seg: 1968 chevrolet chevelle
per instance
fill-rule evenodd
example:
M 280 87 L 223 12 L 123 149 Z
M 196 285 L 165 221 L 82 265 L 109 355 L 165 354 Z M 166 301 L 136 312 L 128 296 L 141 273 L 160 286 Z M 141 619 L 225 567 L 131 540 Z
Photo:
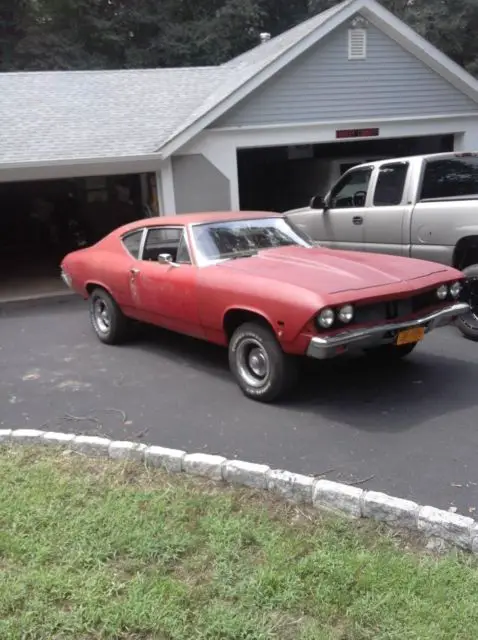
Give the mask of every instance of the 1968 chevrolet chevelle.
M 62 262 L 62 277 L 71 288 L 89 301 L 92 325 L 99 339 L 108 344 L 118 343 L 126 337 L 132 320 L 153 324 L 228 347 L 230 368 L 245 395 L 256 400 L 274 401 L 295 382 L 299 355 L 326 360 L 356 349 L 386 361 L 408 355 L 430 330 L 448 324 L 470 308 L 461 298 L 463 275 L 453 268 L 409 258 L 325 249 L 315 245 L 280 214 L 259 212 L 189 214 L 180 216 L 144 219 L 117 229 L 93 246 L 70 253 Z

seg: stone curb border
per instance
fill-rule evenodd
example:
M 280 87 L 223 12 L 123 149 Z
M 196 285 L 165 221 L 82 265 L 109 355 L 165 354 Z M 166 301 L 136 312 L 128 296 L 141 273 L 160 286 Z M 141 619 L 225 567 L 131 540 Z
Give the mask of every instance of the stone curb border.
M 478 555 L 478 523 L 474 519 L 385 494 L 331 481 L 270 468 L 266 465 L 237 460 L 229 460 L 222 456 L 200 453 L 189 454 L 184 451 L 125 441 L 116 441 L 101 437 L 70 434 L 29 429 L 5 430 L 0 430 L 0 444 L 13 444 L 61 446 L 89 457 L 105 457 L 113 459 L 134 461 L 165 470 L 170 473 L 185 473 L 250 488 L 269 491 L 297 504 L 306 504 L 353 518 L 368 518 L 421 533 L 427 537 L 441 540 Z

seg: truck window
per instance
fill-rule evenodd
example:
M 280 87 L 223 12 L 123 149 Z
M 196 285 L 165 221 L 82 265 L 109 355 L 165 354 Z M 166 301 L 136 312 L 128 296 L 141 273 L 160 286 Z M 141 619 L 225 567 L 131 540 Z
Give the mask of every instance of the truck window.
M 374 206 L 392 206 L 401 204 L 409 165 L 408 163 L 394 163 L 394 164 L 381 165 L 376 185 L 373 203 Z
M 329 208 L 343 208 L 364 207 L 365 203 L 372 170 L 370 167 L 353 170 L 343 176 L 332 189 L 329 204 Z
M 461 196 L 465 196 L 478 195 L 478 157 L 463 157 L 447 158 L 427 161 L 426 163 L 420 197 L 420 200 L 446 198 Z

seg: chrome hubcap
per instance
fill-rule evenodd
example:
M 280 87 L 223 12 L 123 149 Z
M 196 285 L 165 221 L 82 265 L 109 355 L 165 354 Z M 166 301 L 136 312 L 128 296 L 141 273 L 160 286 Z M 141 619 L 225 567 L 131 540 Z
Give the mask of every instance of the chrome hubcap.
M 236 352 L 238 371 L 245 382 L 250 386 L 258 388 L 264 385 L 268 381 L 270 370 L 270 363 L 267 353 L 259 341 L 251 337 L 243 339 L 239 344 Z
M 101 333 L 108 333 L 111 323 L 107 307 L 104 301 L 100 299 L 97 299 L 94 304 L 94 317 L 96 325 L 98 329 Z

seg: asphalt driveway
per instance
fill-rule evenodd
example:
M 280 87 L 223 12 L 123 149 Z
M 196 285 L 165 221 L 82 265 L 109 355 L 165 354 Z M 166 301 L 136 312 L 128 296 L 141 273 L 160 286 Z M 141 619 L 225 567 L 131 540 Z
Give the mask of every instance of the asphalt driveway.
M 449 328 L 437 331 L 405 362 L 386 369 L 374 366 L 362 358 L 347 362 L 322 364 L 305 374 L 300 390 L 285 404 L 277 406 L 260 405 L 244 398 L 228 373 L 225 351 L 156 329 L 146 329 L 133 343 L 118 348 L 101 345 L 90 328 L 86 305 L 77 299 L 61 303 L 27 308 L 11 308 L 0 313 L 0 428 L 29 427 L 104 435 L 118 439 L 131 439 L 194 451 L 218 453 L 347 482 L 444 508 L 457 507 L 459 512 L 473 515 L 478 507 L 478 344 L 471 343 Z

